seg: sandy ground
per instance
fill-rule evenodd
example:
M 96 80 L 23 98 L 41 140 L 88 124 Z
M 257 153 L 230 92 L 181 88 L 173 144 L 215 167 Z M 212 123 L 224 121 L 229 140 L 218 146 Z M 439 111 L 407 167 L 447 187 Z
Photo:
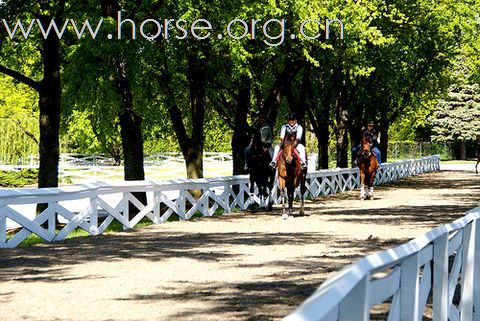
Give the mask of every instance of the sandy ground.
M 73 239 L 53 244 L 43 244 L 25 248 L 0 250 L 0 320 L 278 320 L 294 309 L 328 277 L 367 254 L 401 244 L 437 226 L 454 220 L 479 203 L 480 177 L 471 172 L 450 171 L 422 175 L 376 188 L 376 201 L 359 201 L 357 191 L 322 198 L 306 203 L 307 216 L 281 220 L 278 207 L 271 213 L 239 213 L 184 222 L 175 222 L 111 235 Z

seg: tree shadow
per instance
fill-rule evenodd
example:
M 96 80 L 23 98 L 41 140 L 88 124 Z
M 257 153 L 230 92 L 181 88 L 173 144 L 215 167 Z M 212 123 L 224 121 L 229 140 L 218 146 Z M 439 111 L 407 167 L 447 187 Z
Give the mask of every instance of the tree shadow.
M 213 283 L 191 282 L 170 286 L 159 284 L 156 292 L 145 294 L 139 290 L 126 296 L 117 296 L 115 300 L 124 302 L 158 304 L 160 308 L 163 302 L 175 301 L 182 307 L 168 316 L 167 320 L 278 320 L 297 308 L 327 277 L 368 254 L 392 248 L 410 240 L 405 238 L 395 238 L 381 239 L 373 236 L 361 241 L 337 237 L 321 232 L 307 232 L 295 230 L 295 216 L 288 231 L 280 232 L 210 232 L 206 231 L 190 233 L 163 230 L 158 227 L 151 227 L 140 230 L 130 230 L 112 234 L 66 240 L 50 244 L 40 244 L 26 248 L 0 249 L 0 282 L 12 281 L 25 283 L 44 282 L 55 284 L 72 282 L 81 279 L 102 279 L 107 272 L 95 271 L 82 277 L 72 277 L 69 273 L 70 267 L 91 262 L 113 262 L 121 260 L 143 259 L 152 262 L 160 262 L 172 259 L 189 259 L 201 263 L 219 263 L 237 269 L 271 269 L 263 278 L 240 281 L 221 281 Z M 368 224 L 397 225 L 436 226 L 450 222 L 477 205 L 479 185 L 478 181 L 465 179 L 461 177 L 435 179 L 434 173 L 380 186 L 383 192 L 401 192 L 402 188 L 427 189 L 444 188 L 450 190 L 435 197 L 448 197 L 455 201 L 450 205 L 426 205 L 371 208 L 342 208 L 336 201 L 362 202 L 357 199 L 357 190 L 321 198 L 317 201 L 307 201 L 304 206 L 310 217 L 301 220 L 325 216 L 325 220 Z M 328 245 L 328 251 L 306 256 L 299 256 L 294 260 L 278 258 L 268 261 L 258 262 L 245 260 L 244 254 L 231 252 L 228 248 L 240 246 L 259 247 L 275 246 L 281 249 L 285 244 L 298 246 L 311 245 Z M 245 219 L 256 220 L 277 218 L 281 222 L 281 208 L 276 207 L 273 212 L 240 213 L 196 219 L 194 224 L 202 224 L 202 220 L 230 223 Z M 190 301 L 200 301 L 207 302 L 206 308 L 181 303 Z M 7 302 L 11 292 L 0 293 L 0 302 Z M 382 320 L 385 315 L 378 311 L 371 319 Z M 459 189 L 468 189 L 474 191 L 462 194 Z M 222 273 L 221 268 L 214 273 Z M 318 212 L 320 202 L 322 211 Z

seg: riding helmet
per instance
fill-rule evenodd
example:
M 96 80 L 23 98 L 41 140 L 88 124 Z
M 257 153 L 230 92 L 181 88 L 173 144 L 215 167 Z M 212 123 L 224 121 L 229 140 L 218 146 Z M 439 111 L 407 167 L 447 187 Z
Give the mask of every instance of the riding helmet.
M 297 120 L 297 117 L 295 113 L 291 112 L 287 115 L 287 120 Z
M 366 124 L 369 125 L 375 126 L 373 125 L 375 125 L 374 121 L 370 121 Z

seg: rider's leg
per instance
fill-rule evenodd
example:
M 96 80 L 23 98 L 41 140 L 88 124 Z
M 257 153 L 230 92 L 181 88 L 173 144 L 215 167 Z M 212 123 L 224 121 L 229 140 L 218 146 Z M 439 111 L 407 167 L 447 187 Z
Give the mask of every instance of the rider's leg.
M 245 148 L 244 153 L 245 164 L 244 169 L 248 171 L 251 167 L 250 166 L 250 159 L 251 153 L 250 146 L 249 146 Z
M 274 152 L 272 158 L 272 162 L 271 160 L 270 166 L 275 167 L 277 162 L 277 158 L 280 151 L 280 144 L 277 144 L 275 147 Z
M 306 155 L 305 146 L 299 143 L 296 148 L 299 154 L 301 159 L 300 159 L 302 167 L 303 168 L 305 169 L 306 167 Z
M 270 155 L 270 157 L 274 158 L 273 157 L 274 153 L 274 150 L 272 146 L 270 144 L 268 147 L 268 151 Z
M 356 165 L 357 158 L 358 156 L 358 152 L 360 148 L 360 145 L 359 145 L 352 147 L 351 151 L 352 163 L 352 167 L 355 167 Z
M 377 158 L 378 164 L 381 164 L 381 154 L 380 150 L 376 147 L 373 147 L 372 150 L 375 154 Z

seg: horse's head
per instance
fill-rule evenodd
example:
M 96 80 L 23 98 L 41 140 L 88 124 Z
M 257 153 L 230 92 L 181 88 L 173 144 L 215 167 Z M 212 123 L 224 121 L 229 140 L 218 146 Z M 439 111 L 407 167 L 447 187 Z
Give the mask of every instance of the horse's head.
M 372 154 L 371 149 L 371 141 L 368 137 L 364 137 L 361 142 L 360 153 L 361 158 L 365 158 L 364 159 L 368 158 Z
M 291 164 L 293 160 L 296 140 L 296 135 L 292 133 L 287 133 L 284 139 L 283 146 L 283 157 L 285 160 L 286 164 Z

